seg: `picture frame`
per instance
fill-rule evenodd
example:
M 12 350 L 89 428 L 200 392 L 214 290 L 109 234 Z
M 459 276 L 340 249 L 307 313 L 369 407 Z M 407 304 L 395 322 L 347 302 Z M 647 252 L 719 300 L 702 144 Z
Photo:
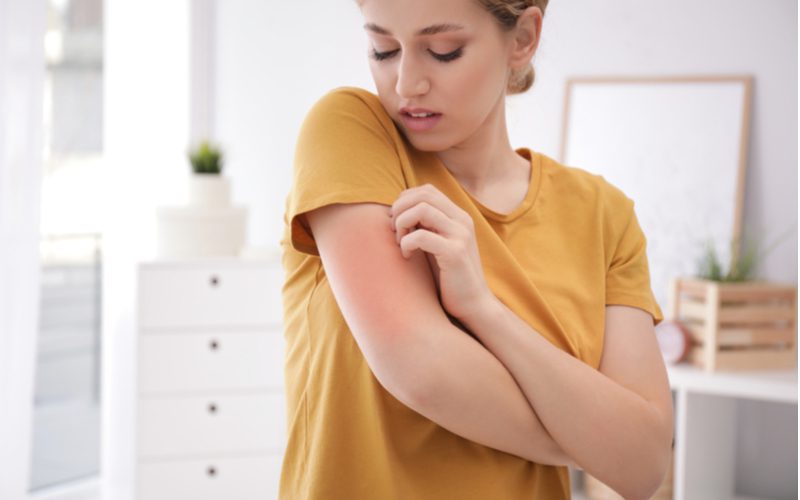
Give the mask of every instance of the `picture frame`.
M 646 239 L 652 289 L 658 303 L 666 310 L 670 279 L 675 276 L 694 276 L 707 244 L 712 243 L 721 261 L 727 265 L 736 250 L 731 244 L 741 236 L 753 77 L 746 75 L 642 77 L 575 77 L 567 79 L 564 103 L 564 117 L 559 161 L 566 165 L 580 168 L 603 177 L 634 201 L 634 210 Z

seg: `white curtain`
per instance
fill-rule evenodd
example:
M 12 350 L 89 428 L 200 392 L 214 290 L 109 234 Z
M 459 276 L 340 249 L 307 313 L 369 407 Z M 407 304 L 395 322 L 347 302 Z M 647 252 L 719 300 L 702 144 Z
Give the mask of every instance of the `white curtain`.
M 39 296 L 39 224 L 43 134 L 44 37 L 46 6 L 45 1 L 17 0 L 0 0 L 0 499 L 15 500 L 27 498 L 30 479 L 30 457 Z

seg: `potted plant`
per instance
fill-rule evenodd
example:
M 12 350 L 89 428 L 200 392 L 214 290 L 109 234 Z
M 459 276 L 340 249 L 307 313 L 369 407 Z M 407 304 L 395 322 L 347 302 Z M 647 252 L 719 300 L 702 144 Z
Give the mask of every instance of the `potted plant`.
M 190 204 L 198 206 L 227 206 L 230 202 L 230 180 L 222 175 L 223 161 L 224 156 L 220 147 L 211 143 L 208 139 L 204 139 L 195 147 L 188 149 L 187 155 L 192 171 L 189 182 L 189 196 Z
M 189 206 L 160 207 L 158 211 L 158 254 L 160 258 L 189 258 L 219 256 L 239 256 L 245 244 L 247 213 L 247 208 L 231 205 L 231 181 L 222 174 L 224 154 L 221 147 L 205 139 L 187 151 L 187 158 L 190 166 L 189 185 Z
M 756 267 L 768 252 L 759 255 L 755 241 L 749 240 L 743 252 L 739 252 L 739 240 L 735 237 L 731 244 L 731 257 L 728 269 L 724 270 L 713 244 L 708 243 L 698 263 L 696 276 L 673 279 L 670 285 L 669 316 L 680 323 L 688 333 L 690 344 L 688 351 L 688 361 L 708 371 L 767 368 L 790 368 L 796 365 L 796 286 L 754 279 Z

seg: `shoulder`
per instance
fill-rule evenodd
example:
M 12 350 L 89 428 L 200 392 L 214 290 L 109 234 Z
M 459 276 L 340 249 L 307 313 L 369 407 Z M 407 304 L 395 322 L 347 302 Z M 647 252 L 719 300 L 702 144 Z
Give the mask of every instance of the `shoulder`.
M 597 209 L 602 209 L 613 214 L 618 214 L 632 208 L 633 202 L 620 188 L 601 175 L 593 172 L 589 167 L 566 165 L 546 155 L 539 153 L 542 159 L 542 169 L 549 177 L 554 189 L 563 197 L 569 200 L 571 204 L 585 204 L 592 205 Z
M 378 97 L 374 94 L 366 89 L 350 86 L 342 86 L 331 89 L 320 97 L 314 106 L 361 106 L 366 105 L 368 108 Z
M 605 241 L 611 242 L 616 241 L 626 228 L 632 217 L 634 209 L 634 201 L 621 189 L 601 175 L 591 171 L 589 167 L 566 165 L 541 153 L 543 174 L 547 175 L 551 191 L 550 198 L 556 200 L 561 209 L 569 214 L 565 216 L 572 220 L 579 218 L 599 225 Z
M 344 117 L 348 116 L 363 117 L 372 117 L 380 122 L 389 117 L 378 96 L 368 90 L 362 88 L 349 86 L 341 86 L 333 89 L 324 94 L 314 102 L 308 114 L 309 117 L 319 115 Z
M 376 140 L 383 142 L 397 142 L 396 128 L 377 95 L 365 89 L 357 87 L 337 87 L 324 94 L 313 103 L 302 122 L 300 134 L 313 144 L 320 140 L 332 142 L 344 139 L 348 142 Z

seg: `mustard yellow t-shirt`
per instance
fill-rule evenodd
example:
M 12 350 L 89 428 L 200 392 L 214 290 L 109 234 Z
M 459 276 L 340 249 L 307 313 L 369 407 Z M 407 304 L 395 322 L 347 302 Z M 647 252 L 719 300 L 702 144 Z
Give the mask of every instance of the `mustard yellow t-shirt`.
M 296 146 L 293 183 L 286 201 L 282 262 L 286 273 L 283 289 L 284 326 L 287 343 L 285 367 L 288 425 L 288 439 L 280 483 L 280 499 L 359 500 L 465 500 L 570 499 L 568 468 L 542 465 L 461 438 L 402 404 L 379 384 L 359 349 L 337 305 L 303 213 L 331 203 L 372 202 L 391 205 L 406 188 L 431 183 L 472 216 L 487 283 L 501 301 L 555 345 L 597 369 L 603 345 L 605 305 L 624 304 L 644 309 L 659 323 L 663 316 L 651 290 L 645 239 L 634 212 L 633 201 L 600 176 L 575 167 L 567 167 L 542 154 L 523 147 L 515 151 L 532 163 L 528 196 L 511 214 L 500 214 L 484 206 L 463 189 L 434 153 L 418 151 L 405 140 L 375 95 L 364 89 L 342 86 L 326 94 L 312 107 L 302 126 Z

